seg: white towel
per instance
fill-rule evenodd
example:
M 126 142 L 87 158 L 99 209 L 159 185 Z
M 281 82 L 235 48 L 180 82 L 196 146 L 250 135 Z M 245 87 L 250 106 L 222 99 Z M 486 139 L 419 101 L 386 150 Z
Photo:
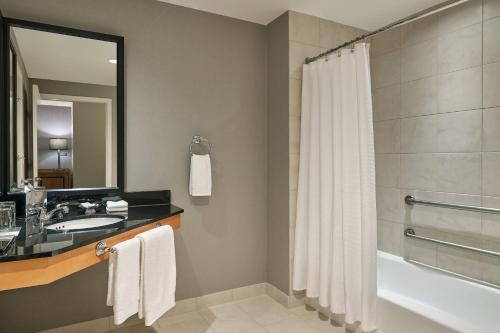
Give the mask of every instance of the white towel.
M 110 254 L 108 283 L 107 306 L 113 306 L 114 316 L 114 325 L 120 325 L 129 317 L 137 313 L 139 308 L 140 288 L 140 240 L 133 238 L 120 243 L 114 246 L 114 251 Z
M 173 228 L 167 225 L 147 231 L 136 236 L 141 242 L 141 277 L 139 309 L 139 318 L 145 318 L 145 326 L 150 326 L 161 316 L 175 305 L 176 275 L 176 265 Z
M 119 200 L 121 201 L 107 201 L 106 204 L 106 208 L 107 212 L 118 212 L 127 211 L 128 209 L 128 202 L 127 202 L 123 200 Z
M 211 166 L 210 155 L 200 155 L 192 154 L 191 157 L 190 173 L 189 192 L 191 196 L 210 196 L 212 189 L 212 183 Z

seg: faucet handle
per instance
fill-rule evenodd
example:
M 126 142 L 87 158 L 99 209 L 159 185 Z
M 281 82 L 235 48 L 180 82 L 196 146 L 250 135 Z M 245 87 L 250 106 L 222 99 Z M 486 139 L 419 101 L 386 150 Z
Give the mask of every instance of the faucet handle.
M 69 202 L 63 202 L 58 204 L 57 203 L 56 208 L 61 208 L 63 213 L 67 214 L 68 212 L 69 214 Z

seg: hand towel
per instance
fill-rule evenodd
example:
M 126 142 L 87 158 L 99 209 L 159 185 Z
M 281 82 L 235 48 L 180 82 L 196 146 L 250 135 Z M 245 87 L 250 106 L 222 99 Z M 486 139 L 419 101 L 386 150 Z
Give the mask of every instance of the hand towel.
M 212 189 L 212 183 L 211 166 L 210 155 L 200 155 L 192 154 L 191 157 L 190 171 L 190 175 L 189 192 L 191 196 L 210 196 Z
M 140 289 L 140 240 L 133 238 L 120 243 L 114 246 L 114 251 L 110 253 L 108 282 L 107 305 L 113 306 L 114 316 L 114 325 L 120 325 L 129 317 L 137 313 L 139 309 Z
M 145 318 L 145 326 L 150 326 L 161 316 L 175 305 L 176 275 L 176 266 L 174 240 L 174 234 L 171 226 L 162 226 L 137 235 L 141 243 L 141 277 L 139 309 L 139 318 Z
M 128 209 L 128 202 L 124 201 L 125 200 L 121 200 L 119 201 L 107 201 L 106 204 L 106 208 L 107 212 L 116 212 L 127 211 Z

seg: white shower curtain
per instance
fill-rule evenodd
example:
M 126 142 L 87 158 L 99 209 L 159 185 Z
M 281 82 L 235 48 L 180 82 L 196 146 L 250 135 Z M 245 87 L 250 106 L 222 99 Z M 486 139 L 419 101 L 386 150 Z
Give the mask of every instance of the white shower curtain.
M 370 331 L 376 329 L 376 298 L 377 294 L 376 273 L 377 245 L 375 189 L 375 173 L 369 53 L 369 44 L 363 43 L 355 45 L 354 50 L 342 50 L 340 56 L 332 53 L 327 61 L 323 59 L 303 66 L 302 107 L 299 174 L 293 276 L 293 290 L 306 290 L 307 297 L 318 298 L 320 306 L 329 308 L 333 314 L 345 314 L 346 323 L 360 322 L 362 331 Z

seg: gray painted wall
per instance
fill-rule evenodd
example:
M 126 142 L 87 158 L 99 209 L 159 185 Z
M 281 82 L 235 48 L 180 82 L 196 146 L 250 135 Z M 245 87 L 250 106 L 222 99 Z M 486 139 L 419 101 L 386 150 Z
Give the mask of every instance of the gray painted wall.
M 180 299 L 266 281 L 267 229 L 267 118 L 266 27 L 150 0 L 0 0 L 0 7 L 6 16 L 121 35 L 125 37 L 126 72 L 126 188 L 130 191 L 140 190 L 171 189 L 174 203 L 186 209 L 182 217 L 182 227 L 176 234 L 178 285 L 176 298 Z M 110 311 L 104 307 L 106 275 L 105 266 L 97 266 L 51 285 L 0 293 L 1 314 L 0 331 L 19 333 L 48 328 L 109 315 Z M 213 145 L 213 196 L 209 199 L 194 200 L 188 196 L 188 147 L 191 139 L 196 133 L 207 137 Z
M 58 167 L 57 151 L 49 149 L 49 138 L 66 138 L 69 142 L 69 149 L 62 152 L 67 154 L 67 156 L 61 156 L 61 167 L 72 169 L 72 156 L 73 152 L 72 147 L 72 141 L 73 137 L 71 107 L 56 106 L 50 105 L 39 105 L 37 109 L 37 133 L 38 167 L 40 169 L 53 169 Z
M 288 56 L 289 49 L 288 32 L 289 14 L 285 13 L 268 25 L 268 141 L 268 188 L 268 249 L 267 253 L 268 259 L 267 267 L 268 273 L 268 281 L 288 295 L 289 289 L 289 170 L 289 90 L 288 73 L 289 69 Z
M 73 107 L 73 149 L 74 153 L 73 162 L 73 180 L 75 188 L 87 188 L 106 187 L 106 105 L 102 103 L 74 102 Z

